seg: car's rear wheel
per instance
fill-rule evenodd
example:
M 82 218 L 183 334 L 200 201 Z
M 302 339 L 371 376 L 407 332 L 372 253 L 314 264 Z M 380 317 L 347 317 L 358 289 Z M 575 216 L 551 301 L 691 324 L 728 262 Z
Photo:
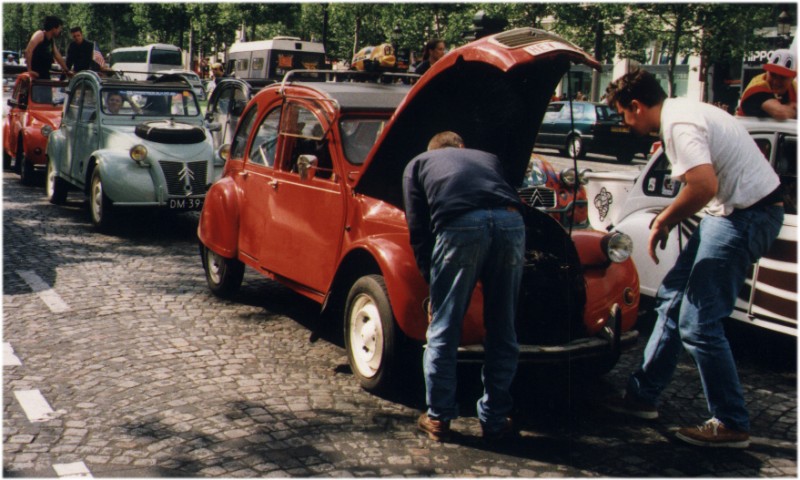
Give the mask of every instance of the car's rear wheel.
M 200 245 L 200 250 L 207 281 L 209 288 L 214 295 L 224 298 L 229 297 L 238 291 L 242 283 L 244 272 L 244 264 L 236 258 L 225 258 L 201 244 Z
M 618 162 L 628 164 L 626 163 L 631 163 L 635 155 L 635 152 L 631 150 L 626 150 L 628 151 L 622 151 L 617 154 L 616 158 Z
M 48 159 L 47 163 L 46 186 L 46 194 L 49 202 L 56 205 L 63 205 L 66 201 L 68 192 L 68 188 L 64 180 L 58 177 L 57 173 L 52 161 Z
M 578 135 L 572 135 L 568 138 L 566 147 L 567 153 L 571 158 L 583 158 L 586 154 L 582 138 Z
M 25 159 L 24 154 L 21 162 L 21 166 L 19 174 L 20 176 L 20 182 L 24 185 L 29 186 L 34 184 L 34 179 L 35 173 L 33 164 L 26 159 Z
M 384 392 L 390 387 L 394 370 L 399 357 L 397 349 L 399 332 L 396 326 L 383 277 L 379 275 L 367 275 L 357 280 L 351 288 L 347 298 L 345 316 L 345 344 L 352 371 L 364 389 L 371 392 Z
M 106 229 L 111 225 L 113 204 L 105 194 L 102 180 L 99 168 L 95 168 L 92 174 L 89 196 L 89 202 L 90 214 L 92 222 L 98 229 Z

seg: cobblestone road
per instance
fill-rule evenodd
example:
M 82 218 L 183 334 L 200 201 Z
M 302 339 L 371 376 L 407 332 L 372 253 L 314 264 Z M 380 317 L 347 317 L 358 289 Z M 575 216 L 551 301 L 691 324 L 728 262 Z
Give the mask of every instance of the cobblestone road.
M 627 420 L 601 409 L 600 400 L 621 387 L 640 355 L 641 346 L 624 355 L 618 367 L 602 378 L 581 380 L 566 368 L 523 369 L 518 377 L 516 401 L 523 439 L 507 449 L 486 448 L 479 440 L 480 428 L 473 409 L 479 393 L 479 371 L 473 366 L 461 367 L 459 399 L 464 417 L 454 423 L 455 443 L 435 444 L 415 432 L 415 420 L 424 402 L 419 382 L 412 382 L 403 393 L 383 398 L 362 391 L 348 370 L 345 352 L 336 334 L 314 334 L 318 318 L 316 305 L 248 271 L 241 293 L 232 301 L 217 300 L 206 288 L 195 239 L 196 215 L 161 216 L 136 214 L 109 236 L 94 232 L 81 196 L 73 192 L 66 207 L 48 205 L 41 188 L 21 188 L 15 175 L 5 172 L 3 184 L 3 472 L 5 476 L 59 476 L 82 473 L 96 477 L 427 476 L 555 477 L 636 476 L 797 476 L 796 358 L 794 340 L 742 331 L 735 345 L 753 423 L 753 444 L 745 451 L 710 451 L 689 447 L 673 439 L 675 428 L 704 421 L 705 403 L 696 372 L 685 356 L 666 395 L 661 419 L 651 423 Z

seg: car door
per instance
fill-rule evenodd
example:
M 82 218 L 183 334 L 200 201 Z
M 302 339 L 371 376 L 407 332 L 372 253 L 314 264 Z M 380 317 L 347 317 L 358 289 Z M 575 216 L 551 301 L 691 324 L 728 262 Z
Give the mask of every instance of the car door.
M 785 196 L 784 205 L 785 213 L 783 226 L 778 237 L 768 252 L 758 261 L 739 296 L 736 313 L 746 312 L 745 320 L 760 323 L 767 328 L 782 332 L 796 335 L 797 329 L 797 153 L 797 136 L 793 133 L 771 132 L 767 134 L 753 134 L 754 139 L 771 163 L 780 177 Z
M 342 179 L 335 171 L 331 159 L 329 121 L 316 113 L 324 110 L 312 101 L 291 98 L 284 104 L 280 125 L 280 142 L 268 208 L 269 219 L 261 243 L 260 258 L 262 267 L 305 286 L 316 292 L 326 292 L 334 273 L 340 250 L 344 232 L 345 212 L 345 201 Z M 318 165 L 304 174 L 302 162 L 313 157 Z
M 10 136 L 6 140 L 10 148 L 10 152 L 15 155 L 18 153 L 17 149 L 23 147 L 18 142 L 21 130 L 25 127 L 31 80 L 26 76 L 21 78 L 17 84 L 13 93 L 12 99 L 15 103 L 14 107 L 9 110 L 9 123 L 11 130 L 6 133 Z
M 73 172 L 72 166 L 73 160 L 73 152 L 75 147 L 77 127 L 80 116 L 80 112 L 83 101 L 83 91 L 85 82 L 79 82 L 71 87 L 66 107 L 65 108 L 60 129 L 63 134 L 65 143 L 65 147 L 62 152 L 63 157 L 50 159 L 57 164 L 57 167 L 61 174 L 72 178 Z
M 86 180 L 86 171 L 90 157 L 99 147 L 100 139 L 99 129 L 97 91 L 94 85 L 89 82 L 83 82 L 83 91 L 80 112 L 75 123 L 72 150 L 71 175 L 77 185 L 83 185 Z
M 212 94 L 212 98 L 206 118 L 209 124 L 214 124 L 215 128 L 211 129 L 211 133 L 214 147 L 217 147 L 225 143 L 226 134 L 231 140 L 233 136 L 233 131 L 228 132 L 228 118 L 230 109 L 232 105 L 232 99 L 234 87 L 231 83 L 226 83 L 216 88 Z M 219 124 L 219 128 L 215 127 Z

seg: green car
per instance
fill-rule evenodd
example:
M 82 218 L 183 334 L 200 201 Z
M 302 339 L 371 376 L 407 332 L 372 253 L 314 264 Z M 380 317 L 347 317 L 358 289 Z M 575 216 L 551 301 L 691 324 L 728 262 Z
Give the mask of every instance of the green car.
M 47 196 L 50 202 L 58 205 L 66 202 L 68 191 L 73 188 L 83 191 L 88 197 L 92 223 L 101 230 L 109 226 L 118 207 L 148 207 L 180 211 L 201 209 L 208 188 L 222 173 L 224 158 L 213 149 L 211 136 L 203 124 L 203 117 L 191 85 L 180 76 L 165 76 L 153 81 L 134 81 L 105 78 L 86 70 L 74 76 L 69 85 L 60 128 L 50 133 L 47 148 Z

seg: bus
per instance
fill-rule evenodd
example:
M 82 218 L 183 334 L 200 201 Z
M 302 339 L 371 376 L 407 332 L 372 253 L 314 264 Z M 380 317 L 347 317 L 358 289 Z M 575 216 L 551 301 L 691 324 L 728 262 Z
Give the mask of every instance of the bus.
M 143 46 L 118 48 L 111 51 L 109 64 L 111 69 L 120 71 L 132 80 L 146 80 L 160 70 L 183 69 L 183 52 L 179 47 L 169 44 L 151 44 Z
M 286 73 L 291 70 L 319 70 L 327 68 L 325 58 L 325 50 L 323 44 L 317 42 L 303 41 L 296 37 L 279 36 L 269 40 L 246 42 L 236 42 L 229 48 L 225 70 L 225 75 L 243 79 L 254 79 L 281 80 Z

